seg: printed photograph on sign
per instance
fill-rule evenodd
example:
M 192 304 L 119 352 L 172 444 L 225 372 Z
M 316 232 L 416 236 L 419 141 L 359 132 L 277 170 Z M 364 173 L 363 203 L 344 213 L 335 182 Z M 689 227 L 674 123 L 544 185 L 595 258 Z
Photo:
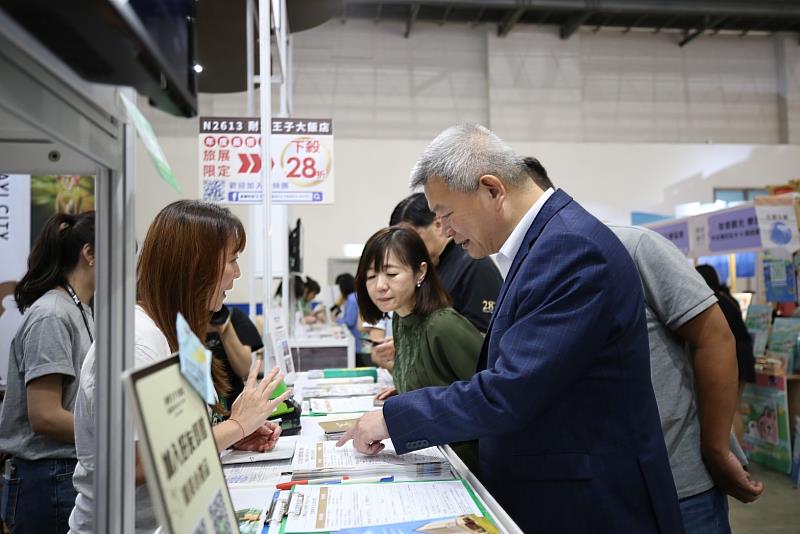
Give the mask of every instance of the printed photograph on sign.
M 0 387 L 6 383 L 10 342 L 23 319 L 17 308 L 13 294 L 17 283 L 27 271 L 27 259 L 32 245 L 39 235 L 46 222 L 52 215 L 60 213 L 77 214 L 95 209 L 95 176 L 65 175 L 16 175 L 0 173 L 0 213 L 4 216 L 0 222 L 0 257 L 4 258 L 0 266 Z

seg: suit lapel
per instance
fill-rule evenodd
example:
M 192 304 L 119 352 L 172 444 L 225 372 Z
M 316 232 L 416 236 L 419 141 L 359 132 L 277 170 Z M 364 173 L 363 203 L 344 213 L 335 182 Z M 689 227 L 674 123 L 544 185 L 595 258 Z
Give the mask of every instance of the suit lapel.
M 558 188 L 545 203 L 529 228 L 523 241 L 514 259 L 507 275 L 501 288 L 487 332 L 487 340 L 491 332 L 494 321 L 501 307 L 510 286 L 515 276 L 524 260 L 527 256 L 533 244 L 539 236 L 545 226 L 556 213 L 572 200 L 570 196 L 562 190 Z

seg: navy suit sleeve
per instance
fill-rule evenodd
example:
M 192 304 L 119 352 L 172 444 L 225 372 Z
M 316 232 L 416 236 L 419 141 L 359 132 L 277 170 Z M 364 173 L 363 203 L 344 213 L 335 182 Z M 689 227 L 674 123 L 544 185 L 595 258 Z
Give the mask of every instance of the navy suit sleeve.
M 564 395 L 569 395 L 571 386 L 592 367 L 594 350 L 607 344 L 611 327 L 609 293 L 621 289 L 613 285 L 606 257 L 591 237 L 560 232 L 538 240 L 514 277 L 496 318 L 491 334 L 489 359 L 490 367 L 476 374 L 471 380 L 457 382 L 448 387 L 424 388 L 389 399 L 383 409 L 390 435 L 397 452 L 407 452 L 421 446 L 456 442 L 509 433 L 521 429 Z

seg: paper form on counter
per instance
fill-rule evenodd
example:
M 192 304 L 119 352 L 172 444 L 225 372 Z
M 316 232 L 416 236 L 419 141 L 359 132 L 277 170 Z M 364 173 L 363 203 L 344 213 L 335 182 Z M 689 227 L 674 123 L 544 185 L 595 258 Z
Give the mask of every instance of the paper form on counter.
M 368 484 L 296 486 L 284 531 L 288 533 L 336 531 L 342 529 L 372 526 L 457 516 L 467 514 L 484 515 L 462 480 L 454 481 Z
M 355 384 L 338 384 L 311 386 L 307 386 L 302 389 L 303 398 L 316 398 L 339 397 L 361 396 L 368 395 L 374 396 L 385 386 L 375 383 L 357 383 Z
M 341 447 L 336 447 L 335 442 L 327 441 L 314 442 L 298 441 L 292 463 L 292 469 L 293 473 L 323 470 L 338 470 L 347 471 L 365 468 L 378 471 L 383 469 L 391 471 L 393 467 L 414 466 L 421 464 L 448 464 L 447 460 L 438 448 L 432 447 L 401 455 L 397 455 L 391 441 L 385 440 L 386 449 L 375 455 L 366 455 L 356 451 L 351 441 Z
M 279 483 L 283 472 L 291 472 L 291 466 L 287 463 L 281 462 L 281 465 L 249 464 L 242 464 L 226 466 L 223 469 L 226 481 L 229 487 L 242 486 L 261 486 L 274 488 L 275 484 Z

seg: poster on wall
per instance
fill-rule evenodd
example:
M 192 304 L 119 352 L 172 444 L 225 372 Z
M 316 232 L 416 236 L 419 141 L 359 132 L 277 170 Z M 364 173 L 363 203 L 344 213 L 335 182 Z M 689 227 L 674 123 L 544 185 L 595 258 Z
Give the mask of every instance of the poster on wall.
M 13 294 L 16 284 L 25 273 L 28 253 L 30 245 L 31 212 L 30 193 L 30 176 L 5 174 L 0 173 L 0 256 L 4 259 L 0 264 L 0 386 L 6 386 L 10 343 L 21 321 L 21 316 L 17 309 Z
M 782 375 L 770 375 L 757 372 L 755 384 L 747 384 L 743 392 L 740 407 L 740 411 L 744 419 L 745 429 L 743 448 L 751 461 L 767 466 L 789 475 L 791 468 L 791 459 L 790 436 L 786 387 L 786 377 Z
M 272 118 L 270 147 L 270 177 L 273 204 L 332 204 L 334 199 L 333 123 L 330 119 Z M 199 134 L 198 167 L 203 200 L 226 204 L 260 204 L 262 200 L 261 170 L 263 165 L 261 157 L 261 130 L 260 119 L 243 117 L 199 117 Z
M 0 386 L 5 386 L 10 344 L 22 319 L 13 296 L 14 288 L 27 270 L 27 259 L 32 245 L 47 220 L 56 213 L 79 213 L 94 209 L 94 176 L 40 175 L 36 176 L 0 173 L 0 256 L 3 260 L 0 264 Z

